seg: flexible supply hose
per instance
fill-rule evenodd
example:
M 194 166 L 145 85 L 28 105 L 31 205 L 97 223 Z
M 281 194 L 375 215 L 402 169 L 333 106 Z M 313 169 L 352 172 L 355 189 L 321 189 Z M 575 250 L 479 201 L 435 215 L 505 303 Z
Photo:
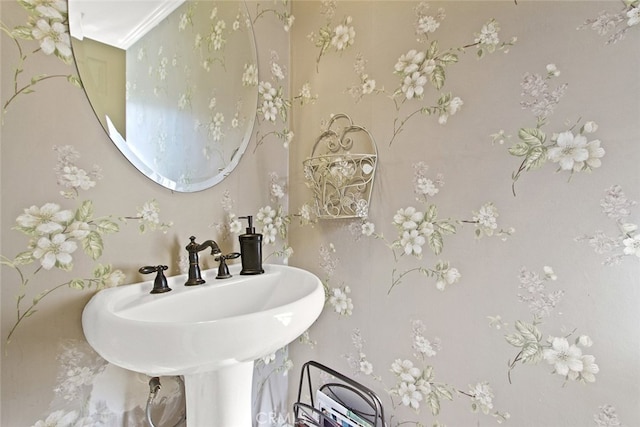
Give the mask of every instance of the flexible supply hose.
M 161 387 L 160 379 L 157 377 L 152 377 L 149 382 L 150 392 L 147 400 L 146 411 L 146 418 L 148 423 L 150 427 L 156 427 L 152 419 L 151 413 L 152 405 Z M 177 427 L 186 419 L 186 415 L 183 415 L 181 418 L 173 427 Z

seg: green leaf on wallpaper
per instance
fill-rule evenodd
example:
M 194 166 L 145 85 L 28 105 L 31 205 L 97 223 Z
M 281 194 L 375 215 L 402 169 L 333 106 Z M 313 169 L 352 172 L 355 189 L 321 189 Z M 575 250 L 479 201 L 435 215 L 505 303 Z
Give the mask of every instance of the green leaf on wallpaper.
M 428 115 L 432 115 L 436 113 L 438 109 L 435 107 L 424 107 L 420 110 L 422 114 Z
M 83 279 L 72 279 L 69 283 L 69 288 L 80 290 L 83 290 L 85 287 L 85 283 Z
M 50 291 L 47 288 L 46 290 L 40 293 L 33 298 L 32 303 L 34 305 L 38 304 L 40 300 L 46 296 Z
M 531 170 L 536 169 L 542 166 L 546 159 L 546 148 L 543 146 L 539 146 L 531 149 L 527 155 L 526 160 L 525 158 L 524 166 L 526 170 Z
M 519 142 L 509 147 L 509 148 L 508 152 L 512 155 L 520 157 L 523 156 L 527 155 L 527 154 L 529 150 L 529 146 L 524 142 Z
M 439 396 L 445 398 L 449 400 L 453 400 L 453 395 L 451 391 L 447 388 L 446 384 L 432 384 L 432 388 L 437 392 Z
M 446 93 L 442 93 L 437 102 L 439 108 L 434 112 L 441 112 L 443 107 L 444 108 L 448 107 L 448 106 L 451 101 L 452 96 L 450 92 Z
M 107 275 L 111 272 L 111 265 L 107 265 L 97 264 L 93 272 L 94 277 L 99 279 Z
M 446 234 L 454 234 L 456 233 L 456 229 L 455 225 L 448 222 L 441 222 L 437 224 L 437 225 L 441 232 L 445 233 Z
M 73 263 L 66 263 L 64 264 L 58 261 L 56 261 L 55 266 L 59 269 L 67 272 L 72 271 L 73 267 Z
M 82 204 L 78 209 L 75 216 L 78 221 L 88 222 L 93 216 L 93 203 L 89 200 L 85 200 Z
M 526 340 L 525 339 L 521 334 L 515 333 L 511 334 L 505 335 L 505 340 L 510 344 L 515 347 L 521 348 L 522 347 L 526 344 Z
M 73 85 L 79 88 L 83 88 L 82 82 L 81 81 L 78 76 L 74 75 L 68 75 L 67 77 L 67 81 Z
M 526 340 L 530 342 L 538 342 L 542 339 L 542 335 L 535 325 L 524 322 L 517 320 L 515 323 L 515 327 Z
M 31 79 L 31 84 L 35 84 L 39 82 L 39 81 L 44 79 L 48 77 L 48 75 L 46 74 L 41 74 L 39 75 L 33 76 Z
M 437 56 L 438 52 L 438 44 L 437 40 L 433 40 L 435 41 L 432 41 L 426 53 L 426 59 L 433 59 Z
M 446 64 L 450 64 L 458 62 L 458 57 L 455 53 L 448 52 L 444 54 L 439 58 L 442 63 Z
M 114 233 L 119 232 L 119 226 L 116 222 L 106 219 L 101 219 L 97 224 L 97 229 L 98 233 L 103 234 Z
M 542 354 L 541 348 L 539 344 L 530 342 L 523 347 L 522 352 L 522 359 L 523 363 L 530 363 L 535 364 L 541 360 Z
M 425 367 L 423 371 L 423 378 L 428 382 L 432 382 L 434 377 L 433 370 L 433 366 L 429 365 Z
M 536 128 L 521 128 L 519 131 L 519 138 L 529 146 L 538 146 L 543 145 L 546 139 L 546 135 L 540 129 Z
M 437 206 L 435 205 L 430 205 L 427 210 L 425 214 L 425 221 L 429 222 L 433 222 L 436 220 L 437 216 Z
M 25 252 L 18 253 L 14 259 L 13 261 L 14 265 L 25 265 L 30 263 L 34 261 L 33 255 L 33 251 L 23 251 Z
M 429 234 L 428 242 L 430 247 L 433 251 L 435 255 L 439 255 L 441 252 L 443 248 L 443 239 L 441 233 L 437 231 L 434 231 L 430 236 Z
M 430 80 L 434 87 L 439 90 L 440 89 L 444 86 L 445 80 L 445 72 L 444 68 L 440 65 L 436 65 L 434 68 L 433 72 L 429 74 Z
M 33 40 L 32 28 L 27 26 L 17 26 L 12 30 L 11 31 L 11 35 L 14 39 L 18 38 L 26 40 Z
M 434 392 L 432 392 L 427 395 L 427 403 L 430 409 L 433 416 L 437 416 L 439 414 L 440 410 L 440 401 L 438 395 Z
M 103 241 L 101 235 L 95 231 L 91 231 L 82 241 L 82 245 L 84 250 L 86 254 L 94 260 L 98 259 L 102 255 L 103 247 Z

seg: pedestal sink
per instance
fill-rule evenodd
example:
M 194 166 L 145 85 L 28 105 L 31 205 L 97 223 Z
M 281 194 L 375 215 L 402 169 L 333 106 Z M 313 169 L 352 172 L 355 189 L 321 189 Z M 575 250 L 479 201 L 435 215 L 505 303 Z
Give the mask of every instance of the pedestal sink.
M 168 283 L 173 290 L 167 293 L 150 294 L 154 280 L 102 290 L 89 301 L 83 312 L 82 323 L 85 336 L 90 345 L 108 362 L 126 369 L 152 376 L 183 376 L 185 383 L 188 427 L 251 427 L 251 391 L 254 360 L 270 354 L 294 340 L 316 321 L 324 305 L 324 291 L 321 281 L 310 272 L 289 266 L 264 265 L 265 274 L 253 276 L 239 276 L 239 266 L 231 266 L 232 279 L 215 280 L 217 270 L 208 270 L 201 272 L 206 284 L 185 288 L 186 275 L 168 277 Z

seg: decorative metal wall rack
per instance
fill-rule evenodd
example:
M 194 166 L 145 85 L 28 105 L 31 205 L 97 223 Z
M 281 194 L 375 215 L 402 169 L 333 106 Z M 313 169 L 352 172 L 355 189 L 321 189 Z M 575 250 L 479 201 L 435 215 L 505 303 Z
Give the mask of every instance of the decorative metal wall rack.
M 387 427 L 384 417 L 384 411 L 379 397 L 368 388 L 348 377 L 326 366 L 314 361 L 308 361 L 302 368 L 297 401 L 294 405 L 295 427 Z M 317 388 L 312 385 L 321 384 Z M 324 398 L 324 403 L 320 400 Z M 335 408 L 333 412 L 330 408 Z
M 371 134 L 362 126 L 354 125 L 352 120 L 348 115 L 341 113 L 333 116 L 329 121 L 326 128 L 317 139 L 313 147 L 311 156 L 303 162 L 305 179 L 308 187 L 312 190 L 317 218 L 327 219 L 340 218 L 367 218 L 377 163 L 377 147 Z

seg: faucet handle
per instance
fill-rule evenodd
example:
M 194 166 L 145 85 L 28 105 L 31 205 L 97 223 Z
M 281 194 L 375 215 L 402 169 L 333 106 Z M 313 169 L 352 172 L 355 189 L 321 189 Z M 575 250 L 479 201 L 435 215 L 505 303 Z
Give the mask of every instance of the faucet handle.
M 198 245 L 195 241 L 196 237 L 194 236 L 189 236 L 190 242 L 185 248 L 188 252 L 192 253 L 193 252 L 197 252 L 197 249 Z
M 164 293 L 172 290 L 168 285 L 167 280 L 163 272 L 169 268 L 165 265 L 159 265 L 157 266 L 147 266 L 139 268 L 139 272 L 143 274 L 147 274 L 157 272 L 156 277 L 154 281 L 154 286 L 150 293 L 153 294 L 160 293 Z
M 229 259 L 233 259 L 238 258 L 241 254 L 237 252 L 235 252 L 225 255 L 220 255 L 215 258 L 215 260 L 220 262 L 218 269 L 218 273 L 215 279 L 223 279 L 233 277 L 229 272 L 228 265 L 227 267 L 226 260 Z

